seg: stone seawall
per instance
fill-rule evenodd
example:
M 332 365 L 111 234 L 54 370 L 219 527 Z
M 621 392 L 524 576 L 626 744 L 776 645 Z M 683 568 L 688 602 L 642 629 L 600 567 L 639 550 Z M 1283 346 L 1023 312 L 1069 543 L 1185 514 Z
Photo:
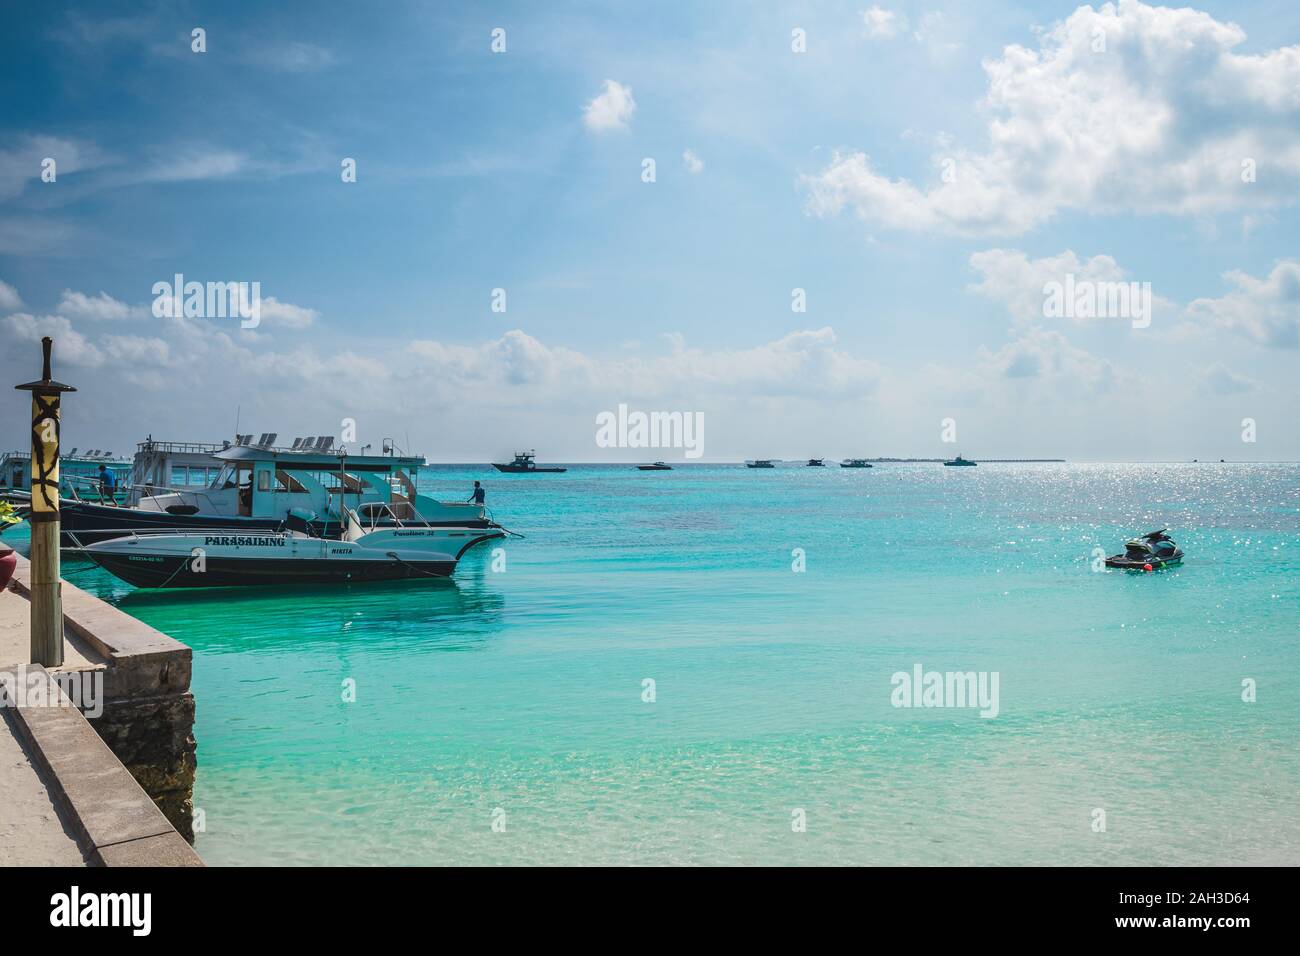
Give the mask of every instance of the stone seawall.
M 193 655 L 189 647 L 64 581 L 62 591 L 66 636 L 91 663 L 90 667 L 104 671 L 104 711 L 89 723 L 182 836 L 193 843 L 193 791 L 198 749 L 194 735 L 195 701 L 190 689 Z M 29 598 L 30 567 L 21 557 L 10 588 Z

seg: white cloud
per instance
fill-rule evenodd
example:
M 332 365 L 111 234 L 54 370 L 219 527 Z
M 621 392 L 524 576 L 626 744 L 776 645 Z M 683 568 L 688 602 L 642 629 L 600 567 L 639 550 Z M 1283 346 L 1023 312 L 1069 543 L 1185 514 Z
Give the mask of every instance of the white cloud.
M 876 363 L 837 349 L 835 333 L 828 328 L 796 331 L 774 341 L 748 349 L 707 351 L 688 348 L 679 337 L 670 341 L 671 353 L 657 357 L 626 356 L 610 359 L 595 357 L 562 347 L 547 346 L 518 328 L 479 346 L 448 345 L 434 341 L 416 341 L 410 350 L 423 361 L 424 375 L 462 390 L 482 386 L 486 396 L 500 395 L 501 386 L 552 387 L 565 391 L 618 390 L 628 394 L 681 396 L 705 393 L 864 395 L 874 390 L 881 373 Z
M 983 277 L 980 282 L 968 286 L 967 290 L 1004 306 L 1015 321 L 1023 323 L 1044 322 L 1044 286 L 1049 282 L 1063 282 L 1066 274 L 1073 274 L 1075 279 L 1102 282 L 1126 280 L 1126 274 L 1111 256 L 1102 255 L 1081 259 L 1070 249 L 1058 255 L 1032 260 L 1020 250 L 995 248 L 971 254 L 968 264 Z
M 810 214 L 828 216 L 850 207 L 864 220 L 890 228 L 970 235 L 1023 233 L 1065 210 L 1198 216 L 1292 203 L 1300 182 L 1300 45 L 1247 55 L 1232 52 L 1246 40 L 1243 30 L 1195 10 L 1161 8 L 1127 0 L 1117 6 L 1081 7 L 1045 34 L 1037 51 L 1013 44 L 983 64 L 989 81 L 983 105 L 989 114 L 987 150 L 957 149 L 934 161 L 955 160 L 954 175 L 928 187 L 881 174 L 864 152 L 837 152 L 823 172 L 802 178 Z M 1242 162 L 1253 158 L 1260 172 L 1255 182 L 1242 181 Z M 1105 50 L 1093 49 L 1104 37 Z
M 1194 321 L 1232 331 L 1260 345 L 1289 349 L 1300 348 L 1300 261 L 1282 260 L 1275 264 L 1267 277 L 1260 279 L 1238 270 L 1227 272 L 1225 277 L 1235 288 L 1221 298 L 1197 298 L 1188 305 L 1187 316 Z
M 913 35 L 915 42 L 922 46 L 934 60 L 942 60 L 962 47 L 961 42 L 952 38 L 956 33 L 956 28 L 952 27 L 942 12 L 932 11 L 924 14 Z
M 876 6 L 874 6 L 862 12 L 862 17 L 869 37 L 877 39 L 891 39 L 897 36 L 901 30 L 906 28 L 907 21 L 904 15 Z
M 612 79 L 607 79 L 604 84 L 603 92 L 599 94 L 584 108 L 584 122 L 588 129 L 599 132 L 617 129 L 626 129 L 636 107 L 631 89 Z
M 81 318 L 93 320 L 123 320 L 142 313 L 143 310 L 134 310 L 128 305 L 113 298 L 103 291 L 96 296 L 88 296 L 83 293 L 64 289 L 56 311 L 59 315 L 71 318 Z
M 336 61 L 334 54 L 328 49 L 314 44 L 296 41 L 286 43 L 254 47 L 245 54 L 245 60 L 252 64 L 283 73 L 308 73 L 317 72 L 333 65 Z
M 313 324 L 320 315 L 317 310 L 280 301 L 271 295 L 261 300 L 260 313 L 262 321 L 269 322 L 271 326 L 277 326 L 289 329 L 305 329 Z
M 1201 391 L 1213 395 L 1225 395 L 1240 394 L 1254 390 L 1257 386 L 1256 382 L 1232 371 L 1221 361 L 1212 364 L 1201 372 L 1198 380 Z
M 104 337 L 101 344 L 108 358 L 125 363 L 138 363 L 154 365 L 169 366 L 173 364 L 170 343 L 157 337 L 123 336 L 113 335 Z
M 1021 250 L 993 248 L 972 254 L 969 259 L 970 267 L 981 276 L 980 281 L 967 286 L 967 291 L 1001 305 L 1018 325 L 1044 324 L 1138 322 L 1144 327 L 1155 323 L 1160 334 L 1174 331 L 1163 327 L 1165 317 L 1177 314 L 1177 304 L 1152 289 L 1150 299 L 1150 315 L 1145 314 L 1143 278 L 1133 276 L 1111 256 L 1099 254 L 1085 259 L 1069 249 L 1057 255 L 1031 259 Z M 1046 288 L 1049 283 L 1056 285 L 1057 296 L 1074 288 L 1076 301 L 1089 284 L 1096 297 L 1096 313 L 1078 314 L 1070 308 L 1063 317 L 1045 315 Z M 1124 299 L 1113 301 L 1131 303 L 1127 312 L 1111 311 L 1113 283 L 1129 286 Z
M 127 175 L 130 182 L 180 182 L 222 178 L 241 172 L 249 166 L 247 155 L 224 149 L 203 149 L 168 155 L 164 158 L 155 161 L 142 169 L 137 176 Z
M 11 331 L 19 340 L 38 343 L 47 335 L 55 339 L 55 363 L 64 363 L 79 367 L 92 368 L 100 366 L 104 360 L 103 352 L 80 333 L 74 330 L 70 321 L 62 316 L 44 316 L 39 318 L 27 313 L 17 313 L 6 318 L 6 323 Z
M 682 157 L 683 163 L 688 172 L 695 176 L 704 170 L 704 163 L 694 151 L 688 148 L 683 152 Z
M 10 310 L 22 307 L 22 300 L 15 288 L 2 280 L 0 280 L 0 310 Z
M 51 189 L 60 189 L 60 177 L 100 165 L 105 161 L 100 151 L 92 144 L 54 136 L 38 135 L 19 137 L 11 148 L 0 149 L 0 199 L 7 199 L 19 195 L 30 180 L 40 180 L 43 170 L 42 164 L 46 158 L 54 160 L 55 182 L 39 184 Z
M 1050 389 L 1058 392 L 1076 390 L 1090 393 L 1109 392 L 1115 388 L 1119 372 L 1111 363 L 1073 345 L 1058 331 L 1035 328 L 1027 330 L 1019 337 L 996 351 L 981 347 L 978 352 L 978 366 L 990 379 L 1041 381 Z
M 539 340 L 518 328 L 487 341 L 460 343 L 374 338 L 350 349 L 323 335 L 292 339 L 292 348 L 277 349 L 275 337 L 242 331 L 234 321 L 183 319 L 150 320 L 141 335 L 113 335 L 122 325 L 22 313 L 0 320 L 0 330 L 20 346 L 0 351 L 0 369 L 10 381 L 24 381 L 38 365 L 40 335 L 53 335 L 56 376 L 77 386 L 77 429 L 111 444 L 139 441 L 143 429 L 210 441 L 230 433 L 235 405 L 242 406 L 246 429 L 315 434 L 346 415 L 362 423 L 362 444 L 393 433 L 393 413 L 413 433 L 410 445 L 443 460 L 477 460 L 533 443 L 557 460 L 590 460 L 593 414 L 623 401 L 644 408 L 701 410 L 711 422 L 710 458 L 827 453 L 927 453 L 918 435 L 933 431 L 929 423 L 957 410 L 986 454 L 1078 454 L 1081 447 L 1096 456 L 1157 454 L 1128 428 L 1134 405 L 1142 407 L 1154 434 L 1186 435 L 1242 383 L 1231 371 L 1173 372 L 1158 381 L 1147 366 L 1138 376 L 1070 343 L 1058 330 L 1021 326 L 1007 344 L 918 369 L 883 369 L 865 354 L 843 346 L 831 328 L 803 329 L 743 348 L 701 348 L 667 335 L 636 350 L 583 351 Z M 1172 387 L 1183 387 L 1188 401 L 1171 404 L 1164 400 Z M 452 405 L 476 409 L 468 418 L 440 414 Z M 285 396 L 310 396 L 310 401 L 285 402 Z M 21 438 L 10 421 L 11 441 Z

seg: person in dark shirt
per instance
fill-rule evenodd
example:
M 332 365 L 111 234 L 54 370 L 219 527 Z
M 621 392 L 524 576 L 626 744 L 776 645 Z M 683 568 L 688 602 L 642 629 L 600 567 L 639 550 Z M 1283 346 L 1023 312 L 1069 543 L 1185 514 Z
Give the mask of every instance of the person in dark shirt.
M 471 497 L 466 501 L 472 501 L 479 505 L 485 505 L 486 492 L 479 481 L 475 481 L 473 491 Z

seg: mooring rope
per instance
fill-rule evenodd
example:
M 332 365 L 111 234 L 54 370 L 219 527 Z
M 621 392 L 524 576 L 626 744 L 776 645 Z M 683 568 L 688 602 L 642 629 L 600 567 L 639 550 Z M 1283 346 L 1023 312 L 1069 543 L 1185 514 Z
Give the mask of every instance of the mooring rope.
M 402 565 L 417 573 L 438 578 L 445 578 L 448 576 L 425 571 L 411 564 L 403 559 L 396 552 L 386 552 L 386 556 L 390 557 Z

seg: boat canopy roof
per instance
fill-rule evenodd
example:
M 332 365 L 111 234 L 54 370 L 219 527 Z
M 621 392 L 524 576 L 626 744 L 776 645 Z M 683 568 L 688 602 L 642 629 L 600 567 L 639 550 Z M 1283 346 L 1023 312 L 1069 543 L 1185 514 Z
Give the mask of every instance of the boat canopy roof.
M 414 471 L 424 464 L 423 457 L 407 456 L 383 456 L 347 455 L 340 452 L 300 452 L 243 446 L 234 446 L 214 453 L 213 457 L 225 462 L 273 462 L 277 469 L 286 470 L 329 471 L 344 468 L 350 472 L 388 472 L 400 470 Z
M 70 454 L 63 451 L 60 455 L 60 463 L 64 465 L 75 463 L 103 464 L 107 466 L 120 468 L 132 464 L 129 460 L 117 457 L 107 453 L 95 455 Z M 0 459 L 0 466 L 6 464 L 12 460 L 31 461 L 31 450 L 5 452 Z

